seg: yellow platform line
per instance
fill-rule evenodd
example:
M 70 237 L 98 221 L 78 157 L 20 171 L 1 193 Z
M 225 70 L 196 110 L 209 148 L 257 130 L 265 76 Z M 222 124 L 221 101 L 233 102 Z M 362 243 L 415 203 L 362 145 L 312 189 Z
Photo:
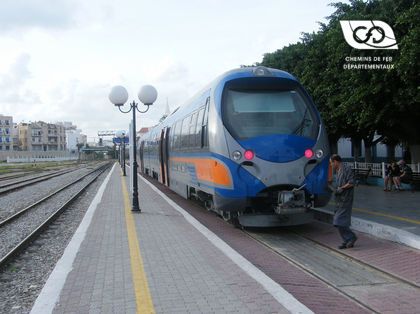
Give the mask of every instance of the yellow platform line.
M 122 189 L 124 200 L 125 214 L 128 237 L 130 256 L 131 268 L 133 276 L 132 277 L 134 286 L 137 309 L 137 313 L 155 313 L 155 311 L 148 284 L 147 277 L 144 270 L 142 256 L 141 258 L 140 249 L 135 224 L 131 210 L 130 200 L 124 176 L 122 179 Z
M 383 213 L 375 212 L 370 211 L 370 210 L 358 208 L 353 208 L 353 210 L 360 212 L 367 213 L 373 215 L 384 217 L 396 220 L 407 222 L 414 224 L 420 225 L 420 220 L 418 220 L 407 218 L 397 216 Z
M 370 210 L 353 207 L 352 210 L 354 211 L 366 213 L 372 215 L 374 215 L 392 219 L 401 221 L 408 222 L 414 224 L 420 225 L 420 220 L 413 219 L 396 216 L 394 215 L 377 212 L 371 211 Z M 334 206 L 337 204 L 333 201 L 331 201 L 330 204 Z

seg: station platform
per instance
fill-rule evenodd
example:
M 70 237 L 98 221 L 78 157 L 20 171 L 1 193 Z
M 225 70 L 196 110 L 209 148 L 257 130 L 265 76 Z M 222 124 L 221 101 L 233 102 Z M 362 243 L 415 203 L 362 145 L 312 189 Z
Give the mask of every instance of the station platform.
M 221 249 L 209 243 L 209 237 L 213 243 L 218 243 L 217 236 L 204 228 L 201 232 L 178 211 L 140 179 L 139 185 L 141 213 L 132 213 L 128 185 L 128 177 L 122 177 L 118 166 L 114 166 L 88 211 L 84 220 L 75 235 L 76 239 L 70 243 L 35 303 L 31 313 L 207 313 L 252 313 L 261 312 L 268 313 L 309 312 L 306 307 L 250 263 L 243 259 L 227 246 Z M 216 245 L 224 246 L 222 241 Z
M 352 228 L 358 231 L 370 234 L 376 237 L 396 242 L 418 249 L 420 249 L 420 192 L 407 190 L 401 191 L 389 191 L 385 192 L 380 186 L 364 185 L 358 185 L 355 189 L 352 217 Z M 334 196 L 326 208 L 320 208 L 316 209 L 321 220 L 331 222 L 335 207 Z
M 163 186 L 155 186 L 139 176 L 139 194 L 141 213 L 133 213 L 128 189 L 129 177 L 122 177 L 119 166 L 115 165 L 103 183 L 77 231 L 45 285 L 30 313 L 252 313 L 337 313 L 367 313 L 371 312 L 311 275 L 298 269 L 266 247 L 211 213 L 179 197 Z M 402 208 L 406 219 L 420 222 L 420 215 L 412 214 L 418 206 L 419 193 L 401 192 L 384 192 L 378 188 L 359 186 L 356 192 L 354 217 L 361 220 L 384 226 L 396 214 L 394 208 Z M 345 253 L 378 267 L 387 267 L 399 277 L 409 278 L 417 288 L 420 284 L 419 262 L 420 252 L 359 235 L 360 246 Z M 388 285 L 383 283 L 381 295 L 365 294 L 365 286 L 348 288 L 367 298 L 379 308 L 386 307 L 391 312 L 410 313 L 420 305 L 419 293 L 413 287 L 395 294 L 396 287 L 394 283 Z M 302 227 L 299 232 L 335 248 L 338 236 L 333 228 L 316 223 L 308 227 Z M 402 231 L 415 235 L 413 231 L 418 224 L 398 219 L 391 227 L 397 229 L 399 223 L 403 224 Z M 318 212 L 330 216 L 333 209 L 333 203 Z M 399 261 L 405 263 L 403 271 L 395 266 Z M 406 197 L 406 201 L 398 204 L 399 197 Z M 381 196 L 389 198 L 380 204 Z M 365 197 L 372 199 L 372 203 L 366 203 Z M 370 254 L 377 247 L 375 255 Z

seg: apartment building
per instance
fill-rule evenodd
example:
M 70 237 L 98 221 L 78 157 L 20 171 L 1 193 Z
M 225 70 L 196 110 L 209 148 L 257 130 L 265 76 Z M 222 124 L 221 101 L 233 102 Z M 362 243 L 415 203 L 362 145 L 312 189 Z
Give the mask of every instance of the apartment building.
M 11 132 L 13 145 L 13 149 L 14 151 L 18 151 L 21 150 L 20 146 L 19 137 L 19 133 L 18 124 L 17 123 L 13 123 L 13 128 L 11 128 Z
M 19 138 L 20 146 L 22 150 L 33 151 L 62 151 L 66 150 L 66 139 L 65 130 L 64 126 L 56 124 L 48 123 L 41 121 L 36 122 L 26 123 L 21 123 L 18 125 L 19 133 Z
M 74 125 L 70 122 L 64 121 L 66 122 L 57 122 L 57 124 L 62 126 L 65 128 L 66 140 L 66 146 L 67 150 L 71 152 L 75 152 L 78 151 L 78 144 L 81 144 L 86 145 L 87 140 L 86 135 L 82 135 L 82 130 L 78 129 L 76 125 Z
M 0 151 L 12 151 L 13 149 L 13 139 L 12 135 L 13 123 L 13 117 L 0 114 Z

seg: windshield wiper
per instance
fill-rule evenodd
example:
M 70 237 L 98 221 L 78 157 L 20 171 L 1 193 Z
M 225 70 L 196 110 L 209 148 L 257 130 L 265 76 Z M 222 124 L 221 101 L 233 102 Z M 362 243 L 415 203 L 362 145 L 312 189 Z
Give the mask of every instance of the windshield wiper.
M 302 135 L 303 131 L 308 125 L 306 123 L 311 121 L 311 120 L 306 118 L 307 112 L 308 112 L 308 108 L 307 107 L 304 113 L 304 115 L 302 119 L 302 120 L 298 126 L 294 131 L 292 134 L 301 135 Z

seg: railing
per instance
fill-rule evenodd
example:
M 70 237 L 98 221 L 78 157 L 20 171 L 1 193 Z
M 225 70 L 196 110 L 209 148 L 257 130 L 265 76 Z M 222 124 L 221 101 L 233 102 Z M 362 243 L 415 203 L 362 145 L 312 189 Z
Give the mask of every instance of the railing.
M 418 164 L 409 164 L 409 165 L 413 171 L 414 172 L 420 173 L 420 163 L 416 163 Z
M 78 160 L 78 156 L 54 157 L 56 156 L 39 156 L 27 157 L 19 156 L 17 157 L 7 157 L 7 163 L 29 163 L 36 162 L 57 161 L 63 161 Z
M 45 151 L 0 151 L 0 161 L 17 162 L 23 162 L 46 161 L 51 161 L 70 160 L 74 160 L 78 158 L 78 153 L 72 153 L 65 151 L 49 151 L 43 152 Z
M 385 178 L 385 172 L 386 166 L 387 164 L 383 162 L 381 163 L 375 163 L 355 162 L 344 162 L 353 169 L 360 170 L 365 170 L 372 169 L 371 176 L 380 177 Z M 412 171 L 416 173 L 420 173 L 420 163 L 416 163 L 418 164 L 408 164 L 412 170 Z

